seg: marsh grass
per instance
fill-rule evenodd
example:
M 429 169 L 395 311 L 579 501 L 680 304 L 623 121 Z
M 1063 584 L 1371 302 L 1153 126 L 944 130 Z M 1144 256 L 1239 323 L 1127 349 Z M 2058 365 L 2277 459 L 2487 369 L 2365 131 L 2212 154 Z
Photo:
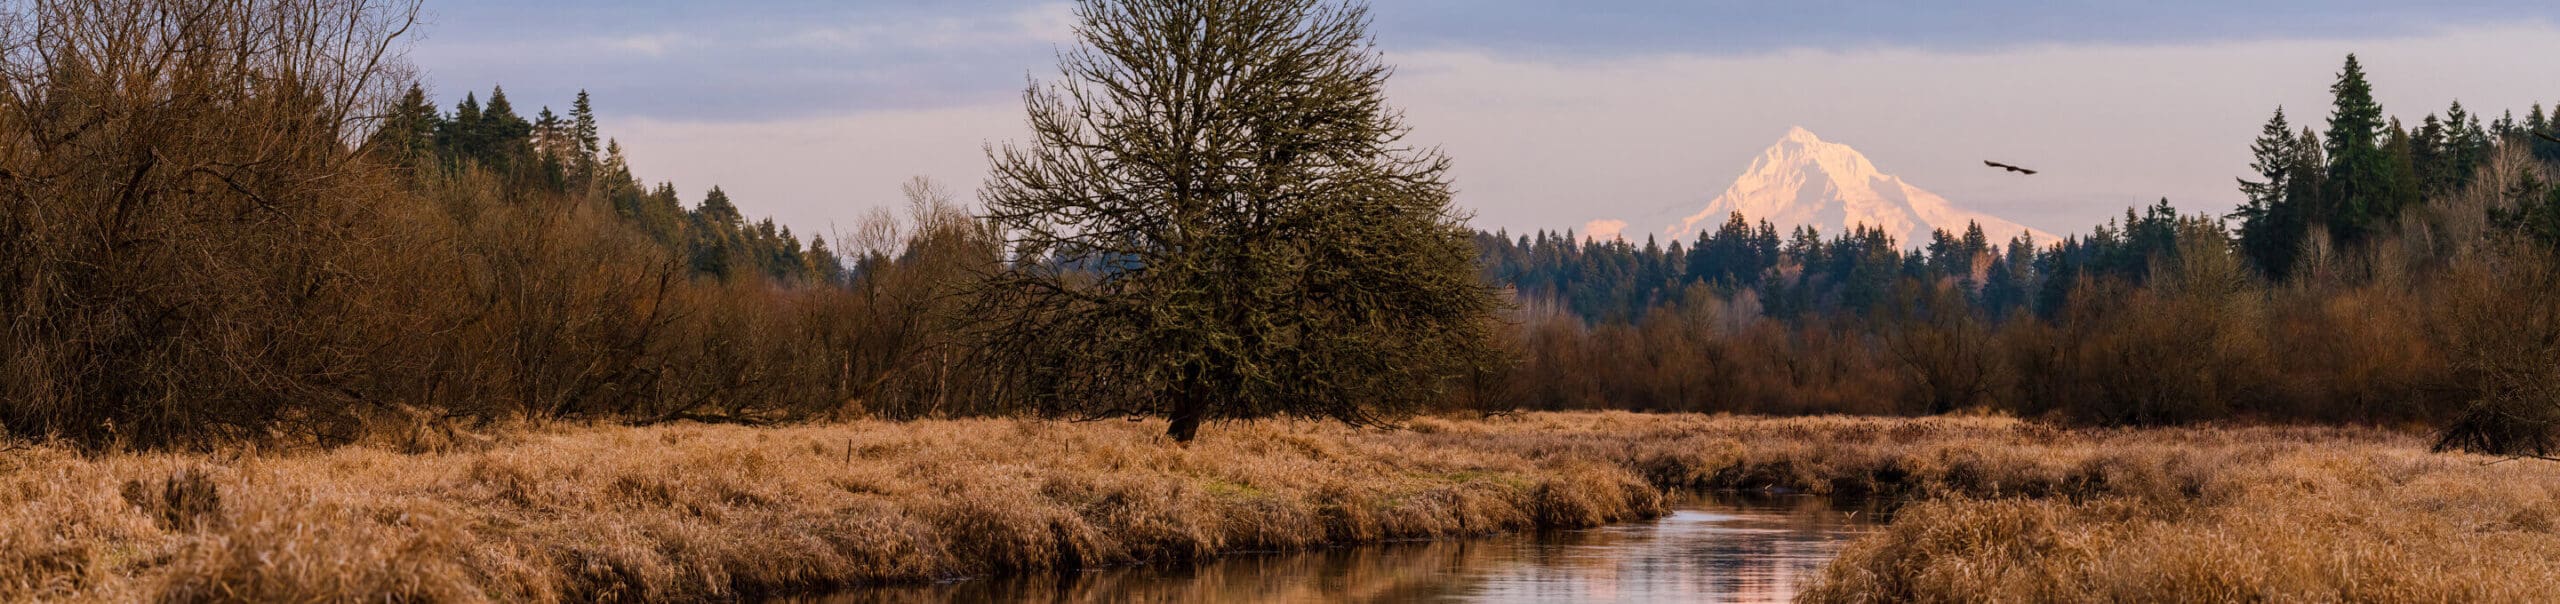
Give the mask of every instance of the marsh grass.
M 1903 507 L 1887 529 L 1853 543 L 1800 600 L 1813 602 L 1946 601 L 2289 601 L 2537 601 L 2560 588 L 2560 538 L 2551 519 L 2560 516 L 2560 468 L 2541 462 L 2501 463 L 2497 458 L 2430 453 L 2425 436 L 2344 430 L 2262 429 L 2178 429 L 2086 434 L 2046 443 L 1953 443 L 1928 456 L 1956 460 L 1988 448 L 2010 463 L 2012 480 L 2062 485 L 2060 490 L 2003 497 L 1956 493 Z M 2042 480 L 2058 471 L 2072 480 Z
M 35 446 L 0 452 L 0 600 L 335 601 L 595 601 L 740 599 L 878 585 L 1200 559 L 1230 553 L 1587 526 L 1658 516 L 1667 490 L 1722 489 L 1886 497 L 1908 502 L 1888 528 L 1853 544 L 1807 597 L 1812 600 L 2507 599 L 2560 583 L 2560 535 L 2560 467 L 2427 452 L 2426 434 L 2377 429 L 2283 427 L 2077 430 L 2006 418 L 1763 418 L 1606 412 L 1416 419 L 1397 432 L 1293 420 L 1227 425 L 1187 448 L 1161 440 L 1162 422 L 1069 423 L 1005 419 L 803 425 L 509 428 L 493 433 L 281 454 L 80 453 L 71 447 Z
M 1952 601 L 2539 601 L 2560 590 L 2560 499 L 2560 465 L 2431 452 L 2431 432 L 2367 428 L 2233 427 L 2071 429 L 2001 418 L 1747 418 L 1603 414 L 1534 414 L 1493 422 L 1416 422 L 1421 439 L 1612 460 L 1662 486 L 1796 491 L 1847 496 L 1883 495 L 1904 503 L 1886 529 L 1853 542 L 1801 599 L 1814 602 Z
M 0 600 L 225 601 L 548 601 L 725 599 L 828 590 L 850 586 L 1201 558 L 1230 552 L 1586 526 L 1649 517 L 1664 511 L 1659 491 L 1628 470 L 1571 452 L 1548 454 L 1438 445 L 1402 434 L 1291 420 L 1232 426 L 1187 448 L 1160 441 L 1162 422 L 1059 423 L 1024 420 L 964 420 L 908 423 L 867 422 L 776 428 L 689 425 L 539 430 L 504 435 L 485 445 L 403 453 L 411 444 L 283 455 L 84 454 L 45 445 L 0 454 Z

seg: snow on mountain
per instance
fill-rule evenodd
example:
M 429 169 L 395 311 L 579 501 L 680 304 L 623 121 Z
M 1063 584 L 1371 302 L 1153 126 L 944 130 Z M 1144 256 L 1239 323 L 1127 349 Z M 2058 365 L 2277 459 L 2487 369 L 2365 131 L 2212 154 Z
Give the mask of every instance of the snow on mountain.
M 1882 228 L 1906 248 L 1925 245 L 1935 228 L 1961 235 L 1970 223 L 1978 223 L 1995 244 L 2022 233 L 2032 233 L 2038 242 L 2057 241 L 2052 234 L 1998 217 L 1958 207 L 1942 197 L 1906 183 L 1899 177 L 1881 173 L 1864 155 L 1845 145 L 1824 141 L 1799 126 L 1767 150 L 1719 196 L 1700 211 L 1669 227 L 1668 234 L 1681 239 L 1721 226 L 1730 214 L 1738 211 L 1755 224 L 1766 219 L 1784 232 L 1801 225 L 1812 225 L 1827 237 L 1845 232 L 1851 224 Z

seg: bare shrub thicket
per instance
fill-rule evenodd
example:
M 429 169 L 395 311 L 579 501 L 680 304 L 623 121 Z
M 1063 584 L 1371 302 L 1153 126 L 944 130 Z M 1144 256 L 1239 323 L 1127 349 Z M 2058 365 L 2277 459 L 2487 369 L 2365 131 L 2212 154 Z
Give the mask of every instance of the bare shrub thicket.
M 597 177 L 591 161 L 535 155 L 585 182 L 567 187 L 529 160 L 495 164 L 384 147 L 383 115 L 407 115 L 406 74 L 398 56 L 418 13 L 409 0 L 326 0 L 42 2 L 11 3 L 0 18 L 0 280 L 0 430 L 109 446 L 203 446 L 240 439 L 327 444 L 365 438 L 369 424 L 454 427 L 508 420 L 759 421 L 846 414 L 905 416 L 986 412 L 983 380 L 955 360 L 948 285 L 987 269 L 997 256 L 994 238 L 947 194 L 923 182 L 911 188 L 911 217 L 882 216 L 860 228 L 842 261 L 852 267 L 816 283 L 753 274 L 703 275 L 651 230 L 606 199 L 614 191 L 641 187 L 626 172 Z
M 2550 458 L 2560 451 L 2560 360 L 2560 298 L 2549 294 L 2560 287 L 2560 265 L 2555 264 L 2548 249 L 2513 249 L 2491 261 L 2458 266 L 2445 278 L 2445 311 L 2434 318 L 2435 331 L 2443 335 L 2443 349 L 2457 378 L 2452 420 L 2437 447 Z
M 390 59 L 417 15 L 414 2 L 357 0 L 275 0 L 204 2 L 31 0 L 0 10 L 0 206 L 0 314 L 6 326 L 6 371 L 0 371 L 0 420 L 9 430 L 150 443 L 278 431 L 340 439 L 354 431 L 370 359 L 389 343 L 373 336 L 420 328 L 394 294 L 403 259 L 380 251 L 404 245 L 377 204 L 397 189 L 351 149 L 397 74 Z
M 595 197 L 573 194 L 506 196 L 510 189 L 475 165 L 448 173 L 422 169 L 420 189 L 435 212 L 405 223 L 449 244 L 419 253 L 436 264 L 412 278 L 411 311 L 428 316 L 422 351 L 377 366 L 406 381 L 396 389 L 405 399 L 476 421 L 503 419 L 610 419 L 648 423 L 683 420 L 755 423 L 813 417 L 985 414 L 982 374 L 962 368 L 952 348 L 964 345 L 952 324 L 956 287 L 995 262 L 996 246 L 985 229 L 930 182 L 910 185 L 910 217 L 878 216 L 859 226 L 848 250 L 851 275 L 845 283 L 790 283 L 755 275 L 716 278 L 690 273 L 674 253 L 643 236 Z

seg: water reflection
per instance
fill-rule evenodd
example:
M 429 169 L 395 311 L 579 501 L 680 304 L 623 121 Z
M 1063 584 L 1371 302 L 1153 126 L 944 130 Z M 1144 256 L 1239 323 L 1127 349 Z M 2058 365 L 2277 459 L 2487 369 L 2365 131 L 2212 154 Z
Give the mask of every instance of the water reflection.
M 1822 498 L 1715 496 L 1684 501 L 1671 516 L 1648 523 L 1475 540 L 1392 544 L 1285 554 L 1236 556 L 1189 567 L 1140 567 L 1037 577 L 864 590 L 819 600 L 832 603 L 979 601 L 1088 602 L 1521 602 L 1784 601 L 1803 588 L 1840 548 L 1880 520 L 1873 506 L 1837 504 Z

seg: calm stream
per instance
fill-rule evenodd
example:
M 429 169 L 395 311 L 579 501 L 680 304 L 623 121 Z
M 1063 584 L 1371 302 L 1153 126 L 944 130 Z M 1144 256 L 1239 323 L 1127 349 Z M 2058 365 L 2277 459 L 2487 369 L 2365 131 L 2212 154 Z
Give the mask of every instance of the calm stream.
M 834 603 L 971 601 L 1120 602 L 1613 602 L 1784 601 L 1806 586 L 1846 543 L 1877 526 L 1880 514 L 1871 506 L 1840 505 L 1821 497 L 1701 496 L 1677 503 L 1673 514 L 1658 520 L 1583 530 L 1469 540 L 1386 544 L 1284 554 L 1238 555 L 1203 564 L 1178 567 L 1135 567 L 1034 578 L 962 581 L 935 585 L 862 590 L 819 600 Z

